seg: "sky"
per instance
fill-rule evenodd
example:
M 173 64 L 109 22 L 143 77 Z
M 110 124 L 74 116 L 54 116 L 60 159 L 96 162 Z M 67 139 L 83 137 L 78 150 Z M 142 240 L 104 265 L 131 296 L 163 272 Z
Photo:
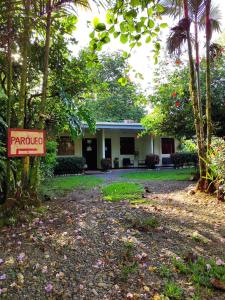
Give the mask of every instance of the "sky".
M 152 89 L 152 83 L 153 73 L 156 67 L 153 62 L 151 50 L 151 44 L 145 44 L 143 43 L 142 47 L 138 47 L 132 51 L 131 57 L 129 59 L 130 64 L 135 70 L 143 75 L 144 80 L 134 78 L 133 74 L 130 74 L 131 79 L 135 81 L 140 84 L 143 90 L 147 90 Z M 96 7 L 92 7 L 91 11 L 87 11 L 80 9 L 78 11 L 78 20 L 77 29 L 74 35 L 78 42 L 78 44 L 71 48 L 75 56 L 79 51 L 81 49 L 88 46 L 89 40 L 89 34 L 91 31 L 91 29 L 87 27 L 87 21 L 92 21 L 96 17 L 103 21 L 105 20 L 105 11 Z M 111 36 L 111 42 L 103 47 L 103 52 L 111 52 L 121 50 L 129 50 L 128 46 L 120 43 L 118 39 L 114 39 Z M 214 0 L 213 2 L 220 7 L 221 12 L 221 17 L 222 31 L 225 32 L 225 0 Z M 164 29 L 161 39 L 162 40 L 161 44 L 162 48 L 166 43 L 166 39 L 169 33 L 169 29 Z M 213 39 L 215 40 L 218 38 L 219 34 L 214 34 Z M 165 22 L 172 24 L 170 20 L 166 19 Z M 204 39 L 204 33 L 202 33 L 202 39 Z

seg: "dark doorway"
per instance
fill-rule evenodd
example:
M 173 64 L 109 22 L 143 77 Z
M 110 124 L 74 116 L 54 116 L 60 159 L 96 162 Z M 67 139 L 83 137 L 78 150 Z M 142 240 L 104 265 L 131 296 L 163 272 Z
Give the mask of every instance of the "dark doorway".
M 163 138 L 161 139 L 162 147 L 162 154 L 170 154 L 174 153 L 175 146 L 174 145 L 174 139 L 172 138 Z
M 97 141 L 95 138 L 91 138 L 89 139 L 83 139 L 82 146 L 83 157 L 86 159 L 86 163 L 89 170 L 96 170 L 97 168 Z
M 105 141 L 105 158 L 110 159 L 111 159 L 112 155 L 111 150 L 111 140 L 110 138 L 106 138 Z

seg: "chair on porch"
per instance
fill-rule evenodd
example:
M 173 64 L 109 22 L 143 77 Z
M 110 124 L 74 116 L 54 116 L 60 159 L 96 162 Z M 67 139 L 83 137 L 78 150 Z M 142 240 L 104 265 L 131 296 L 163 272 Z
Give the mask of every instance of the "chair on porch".
M 134 167 L 134 161 L 132 160 L 129 159 L 131 158 L 123 158 L 123 162 L 122 160 L 123 166 L 125 168 Z

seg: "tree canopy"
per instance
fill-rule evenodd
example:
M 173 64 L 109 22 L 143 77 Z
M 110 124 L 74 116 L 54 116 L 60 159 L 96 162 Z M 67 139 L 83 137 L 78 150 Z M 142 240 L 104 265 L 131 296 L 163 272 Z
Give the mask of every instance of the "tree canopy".
M 160 135 L 167 135 L 174 136 L 178 138 L 189 138 L 195 136 L 194 118 L 189 90 L 188 68 L 181 61 L 177 62 L 177 68 L 173 71 L 168 71 L 168 67 L 162 62 L 155 74 L 155 81 L 156 83 L 154 93 L 150 96 L 150 100 L 154 107 L 152 113 L 142 119 L 142 122 L 147 129 L 147 130 Z M 225 57 L 223 56 L 212 65 L 212 110 L 213 134 L 219 136 L 224 136 L 225 130 L 225 125 L 224 121 L 225 109 L 224 99 L 225 89 L 223 79 L 225 76 Z M 202 81 L 201 94 L 203 107 L 205 107 L 205 73 L 204 69 L 205 62 L 204 58 L 201 63 L 201 83 Z

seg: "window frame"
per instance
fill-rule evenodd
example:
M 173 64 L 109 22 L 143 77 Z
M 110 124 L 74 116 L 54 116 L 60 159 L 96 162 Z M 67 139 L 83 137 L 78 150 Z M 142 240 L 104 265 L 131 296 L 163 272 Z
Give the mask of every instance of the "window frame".
M 161 138 L 161 154 L 163 155 L 167 155 L 175 153 L 175 142 L 174 138 Z M 172 144 L 171 149 L 172 151 L 170 152 L 166 152 L 162 150 L 166 149 L 164 147 L 166 146 L 163 146 L 163 142 L 167 141 L 165 140 L 170 141 L 171 141 L 171 146 Z
M 75 155 L 75 144 L 73 140 L 72 141 L 71 137 L 67 136 L 61 136 L 58 140 L 57 156 L 70 156 Z M 63 147 L 65 148 L 64 149 L 60 149 L 60 145 L 62 145 L 62 143 L 68 143 L 66 144 L 70 143 L 73 145 L 69 146 L 72 148 L 70 149 L 68 149 L 68 145 Z M 66 148 L 66 151 L 59 153 L 59 150 L 65 150 Z M 64 140 L 64 141 L 61 140 L 65 139 Z

